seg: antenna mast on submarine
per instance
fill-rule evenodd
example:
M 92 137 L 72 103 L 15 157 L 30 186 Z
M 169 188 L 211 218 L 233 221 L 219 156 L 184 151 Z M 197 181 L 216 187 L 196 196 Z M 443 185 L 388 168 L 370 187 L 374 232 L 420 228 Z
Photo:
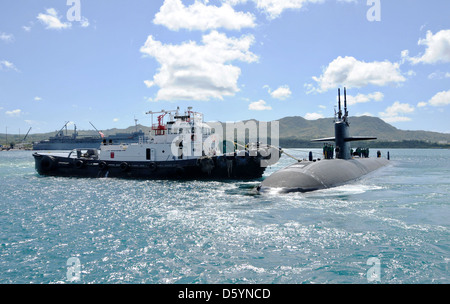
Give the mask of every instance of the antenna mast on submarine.
M 348 126 L 349 124 L 347 119 L 348 117 L 347 105 L 346 96 L 346 89 L 344 86 L 344 120 Z
M 338 119 L 341 120 L 342 118 L 341 102 L 340 96 L 341 96 L 340 92 L 340 88 L 338 88 Z

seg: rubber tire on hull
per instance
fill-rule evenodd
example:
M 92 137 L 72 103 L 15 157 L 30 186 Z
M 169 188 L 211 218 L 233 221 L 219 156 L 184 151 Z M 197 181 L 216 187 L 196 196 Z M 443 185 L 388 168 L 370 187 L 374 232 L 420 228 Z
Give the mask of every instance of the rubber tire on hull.
M 108 166 L 106 162 L 103 161 L 98 164 L 100 165 L 98 165 L 100 170 L 104 170 L 107 169 Z
M 157 167 L 156 163 L 152 162 L 149 164 L 149 167 L 150 171 L 154 171 L 158 168 Z
M 120 168 L 122 172 L 125 172 L 129 170 L 129 164 L 127 162 L 123 162 L 120 164 Z
M 77 169 L 81 169 L 84 165 L 84 162 L 82 160 L 79 160 L 75 161 L 75 166 Z
M 55 158 L 51 156 L 45 155 L 42 159 L 40 163 L 41 169 L 42 170 L 45 172 L 55 169 L 56 165 L 57 162 Z

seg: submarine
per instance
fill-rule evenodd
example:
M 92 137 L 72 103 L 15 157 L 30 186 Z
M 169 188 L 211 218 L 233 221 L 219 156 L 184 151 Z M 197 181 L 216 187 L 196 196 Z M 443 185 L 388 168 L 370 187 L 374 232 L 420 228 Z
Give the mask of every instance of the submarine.
M 346 89 L 344 86 L 344 111 L 342 113 L 340 87 L 338 90 L 338 111 L 335 115 L 334 125 L 335 129 L 335 136 L 331 137 L 311 140 L 314 142 L 334 142 L 335 148 L 333 149 L 332 145 L 325 144 L 324 149 L 324 159 L 320 160 L 314 160 L 310 151 L 308 161 L 299 161 L 275 172 L 262 181 L 257 188 L 258 192 L 268 192 L 272 189 L 282 193 L 297 192 L 307 192 L 339 186 L 358 179 L 367 174 L 389 164 L 389 152 L 387 152 L 387 158 L 382 158 L 379 150 L 376 158 L 368 158 L 368 149 L 358 149 L 354 154 L 349 143 L 356 141 L 374 140 L 377 137 L 363 136 L 349 136 L 349 126 L 346 95 Z

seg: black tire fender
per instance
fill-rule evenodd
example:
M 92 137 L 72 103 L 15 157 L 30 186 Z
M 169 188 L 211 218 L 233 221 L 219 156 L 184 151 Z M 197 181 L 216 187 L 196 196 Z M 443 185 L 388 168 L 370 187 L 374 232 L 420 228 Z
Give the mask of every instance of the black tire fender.
M 107 168 L 108 166 L 106 162 L 103 161 L 98 164 L 100 165 L 98 165 L 100 170 L 103 170 Z
M 157 166 L 155 162 L 151 162 L 150 164 L 149 162 L 149 167 L 150 171 L 155 171 L 157 168 Z
M 84 165 L 84 162 L 81 160 L 76 160 L 75 162 L 75 166 L 77 169 L 81 169 Z
M 56 160 L 54 157 L 47 155 L 45 155 L 42 159 L 40 165 L 41 163 L 41 169 L 44 171 L 49 171 L 55 168 L 56 166 L 57 161 Z
M 129 168 L 129 164 L 127 162 L 123 162 L 120 164 L 120 168 L 122 172 L 126 172 Z

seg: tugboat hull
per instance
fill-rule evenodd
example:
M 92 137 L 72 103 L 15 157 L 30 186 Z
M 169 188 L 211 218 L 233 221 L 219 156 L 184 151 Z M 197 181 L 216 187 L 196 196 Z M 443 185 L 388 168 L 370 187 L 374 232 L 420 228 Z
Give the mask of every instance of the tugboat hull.
M 34 153 L 36 171 L 41 175 L 53 176 L 76 177 L 89 177 L 93 178 L 106 177 L 131 178 L 144 179 L 250 179 L 261 178 L 266 168 L 260 164 L 265 159 L 259 154 L 256 156 L 221 156 L 207 157 L 196 159 L 181 159 L 168 162 L 160 161 L 133 161 L 129 162 L 115 161 L 104 161 L 97 159 L 92 159 L 72 158 L 59 156 Z

